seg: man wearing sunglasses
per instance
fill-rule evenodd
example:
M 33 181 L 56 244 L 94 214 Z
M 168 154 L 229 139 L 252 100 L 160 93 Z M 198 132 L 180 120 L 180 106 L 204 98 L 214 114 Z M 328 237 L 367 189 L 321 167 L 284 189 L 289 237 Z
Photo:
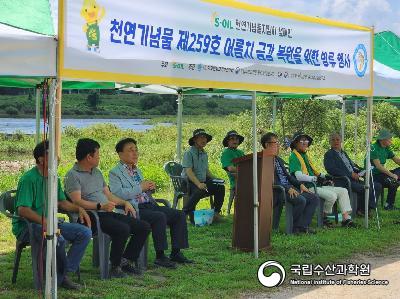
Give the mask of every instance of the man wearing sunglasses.
M 307 189 L 305 185 L 300 183 L 296 178 L 288 173 L 285 167 L 284 162 L 279 156 L 279 146 L 278 137 L 276 134 L 269 132 L 262 136 L 261 143 L 264 149 L 270 149 L 274 154 L 274 184 L 284 187 L 286 194 L 286 198 L 293 206 L 293 234 L 311 233 L 315 233 L 315 230 L 310 227 L 311 221 L 319 200 L 318 196 L 312 193 Z M 273 227 L 277 227 L 279 224 L 279 218 L 284 204 L 281 193 L 274 190 L 273 199 L 273 212 L 276 216 L 278 212 L 279 217 L 274 217 L 274 222 Z

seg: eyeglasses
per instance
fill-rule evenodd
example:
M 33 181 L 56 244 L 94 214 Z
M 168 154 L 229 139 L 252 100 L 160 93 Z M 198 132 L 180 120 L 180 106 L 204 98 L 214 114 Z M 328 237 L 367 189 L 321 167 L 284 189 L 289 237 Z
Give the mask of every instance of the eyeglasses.
M 271 141 L 266 143 L 270 144 L 280 144 L 280 142 L 278 141 Z
M 304 144 L 309 144 L 309 140 L 300 140 L 299 143 Z

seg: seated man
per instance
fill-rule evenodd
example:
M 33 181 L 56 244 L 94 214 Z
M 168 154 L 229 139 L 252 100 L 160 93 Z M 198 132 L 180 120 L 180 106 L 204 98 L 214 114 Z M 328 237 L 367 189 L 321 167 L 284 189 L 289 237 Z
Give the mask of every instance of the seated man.
M 130 203 L 117 197 L 110 192 L 101 172 L 97 167 L 99 163 L 100 155 L 100 145 L 92 139 L 85 138 L 78 140 L 76 148 L 76 157 L 77 161 L 71 170 L 68 171 L 65 178 L 65 189 L 72 201 L 76 204 L 88 210 L 97 210 L 100 222 L 101 229 L 111 237 L 111 249 L 110 253 L 111 269 L 110 274 L 111 278 L 117 278 L 126 277 L 126 274 L 130 274 L 141 275 L 141 270 L 138 266 L 137 259 L 151 229 L 147 222 L 136 219 L 136 211 Z M 120 205 L 124 207 L 125 215 L 113 212 L 116 205 Z
M 237 148 L 244 140 L 244 137 L 238 134 L 236 131 L 233 130 L 228 132 L 224 139 L 222 143 L 225 148 L 221 155 L 221 160 L 222 168 L 227 172 L 230 182 L 230 189 L 235 189 L 236 165 L 232 161 L 233 159 L 244 156 L 244 152 Z
M 43 236 L 42 232 L 47 230 L 46 218 L 41 217 L 46 217 L 47 213 L 46 209 L 48 200 L 47 193 L 48 161 L 47 153 L 49 145 L 47 140 L 36 145 L 33 154 L 36 161 L 36 166 L 23 174 L 19 181 L 17 189 L 15 206 L 16 214 L 26 219 L 32 223 L 33 232 L 35 240 L 39 245 L 42 241 Z M 63 222 L 58 224 L 61 234 L 57 237 L 56 258 L 58 284 L 67 289 L 79 289 L 80 285 L 71 281 L 67 273 L 72 273 L 77 271 L 86 248 L 92 236 L 90 228 L 83 225 L 75 223 L 69 223 Z M 77 212 L 81 221 L 86 223 L 90 227 L 91 223 L 90 219 L 85 210 L 67 201 L 58 178 L 58 207 L 64 211 Z M 13 218 L 13 226 L 12 230 L 17 239 L 21 241 L 29 241 L 29 232 L 25 222 L 18 218 Z M 65 250 L 65 239 L 72 244 L 67 256 Z
M 110 191 L 114 194 L 139 208 L 140 219 L 149 223 L 152 228 L 153 240 L 156 256 L 155 264 L 163 267 L 172 268 L 176 267 L 174 262 L 181 263 L 192 263 L 192 261 L 186 258 L 180 250 L 189 247 L 188 240 L 188 235 L 185 212 L 163 206 L 158 206 L 151 195 L 155 190 L 155 183 L 144 179 L 140 170 L 137 166 L 139 153 L 136 140 L 129 138 L 119 140 L 115 148 L 121 161 L 109 172 L 109 181 Z M 167 224 L 170 228 L 171 236 L 171 245 L 172 249 L 169 259 L 163 252 L 168 248 L 167 235 Z
M 365 210 L 365 192 L 364 183 L 361 179 L 362 177 L 360 174 L 361 168 L 352 161 L 344 150 L 342 150 L 342 143 L 341 136 L 337 133 L 331 133 L 330 140 L 331 149 L 326 152 L 324 156 L 324 166 L 328 173 L 333 176 L 344 176 L 350 179 L 352 191 L 357 193 L 357 201 L 358 203 L 357 214 L 363 215 Z M 377 200 L 379 197 L 382 189 L 382 185 L 376 181 L 374 184 L 374 189 L 371 187 L 369 191 L 369 209 L 375 209 Z M 338 179 L 340 180 L 335 180 L 335 186 L 347 188 L 345 180 Z M 374 191 L 375 189 L 375 197 L 374 195 Z
M 396 156 L 390 148 L 390 146 L 392 143 L 392 135 L 388 130 L 382 129 L 379 133 L 376 143 L 371 145 L 370 157 L 371 165 L 375 167 L 372 171 L 373 177 L 374 182 L 379 183 L 384 187 L 387 187 L 388 189 L 387 199 L 384 208 L 386 210 L 392 210 L 397 209 L 394 204 L 397 191 L 399 184 L 400 169 L 399 167 L 392 170 L 388 170 L 385 166 L 387 159 L 391 159 L 398 165 L 400 165 L 400 158 Z
M 194 129 L 193 135 L 189 140 L 190 149 L 184 153 L 182 164 L 183 168 L 183 175 L 188 177 L 189 181 L 189 199 L 183 208 L 183 210 L 189 217 L 192 224 L 194 224 L 194 211 L 199 200 L 209 194 L 214 195 L 214 209 L 215 211 L 214 220 L 218 221 L 220 218 L 220 214 L 224 199 L 225 193 L 225 189 L 224 185 L 212 183 L 214 178 L 208 167 L 208 156 L 204 149 L 208 142 L 212 141 L 212 136 L 206 133 L 205 129 Z
M 307 154 L 308 147 L 312 144 L 313 139 L 309 136 L 299 132 L 294 134 L 290 146 L 292 150 L 289 159 L 289 165 L 290 173 L 294 174 L 297 180 L 307 182 L 317 182 L 325 179 L 325 175 L 319 172 L 310 160 Z M 316 193 L 324 200 L 324 215 L 332 213 L 332 208 L 337 199 L 338 201 L 338 205 L 342 213 L 342 219 L 343 217 L 342 226 L 345 227 L 354 227 L 355 225 L 348 214 L 352 211 L 349 196 L 347 189 L 339 187 L 329 186 L 324 186 L 320 183 Z M 324 216 L 324 225 L 328 227 L 332 226 L 331 222 Z M 312 184 L 306 184 L 309 189 Z M 314 188 L 310 189 L 314 193 Z
M 272 149 L 275 154 L 274 159 L 274 183 L 285 188 L 286 198 L 293 206 L 293 233 L 297 234 L 302 233 L 315 233 L 315 230 L 309 227 L 311 223 L 313 215 L 318 204 L 319 199 L 317 195 L 313 194 L 293 176 L 288 173 L 285 167 L 284 162 L 279 156 L 279 144 L 277 135 L 273 133 L 267 133 L 261 137 L 261 144 L 264 149 Z M 280 193 L 274 191 L 273 198 L 273 212 L 274 214 L 278 213 L 280 215 L 284 203 Z M 279 223 L 274 223 L 273 227 L 279 226 Z M 273 219 L 279 221 L 279 217 L 274 217 Z

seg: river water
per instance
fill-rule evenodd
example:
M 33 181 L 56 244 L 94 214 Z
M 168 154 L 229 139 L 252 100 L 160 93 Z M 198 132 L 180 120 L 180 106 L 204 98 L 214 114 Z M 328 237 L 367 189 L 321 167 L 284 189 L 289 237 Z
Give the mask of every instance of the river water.
M 131 129 L 137 131 L 145 131 L 155 126 L 153 125 L 143 124 L 149 119 L 72 119 L 64 118 L 61 120 L 63 129 L 67 126 L 73 126 L 77 128 L 82 128 L 90 126 L 96 124 L 108 123 L 113 124 L 122 129 Z M 9 134 L 17 132 L 17 131 L 26 134 L 35 134 L 36 131 L 35 126 L 36 122 L 34 118 L 23 118 L 19 119 L 9 118 L 0 118 L 0 133 L 5 133 Z M 40 126 L 43 127 L 43 120 L 41 120 Z M 159 123 L 166 126 L 170 124 L 164 123 Z

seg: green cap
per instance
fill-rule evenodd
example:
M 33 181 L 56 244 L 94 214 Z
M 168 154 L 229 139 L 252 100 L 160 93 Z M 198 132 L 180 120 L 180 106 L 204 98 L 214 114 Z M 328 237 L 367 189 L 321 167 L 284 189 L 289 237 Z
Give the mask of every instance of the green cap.
M 377 139 L 378 140 L 389 139 L 393 137 L 393 134 L 386 129 L 381 129 L 378 134 Z

